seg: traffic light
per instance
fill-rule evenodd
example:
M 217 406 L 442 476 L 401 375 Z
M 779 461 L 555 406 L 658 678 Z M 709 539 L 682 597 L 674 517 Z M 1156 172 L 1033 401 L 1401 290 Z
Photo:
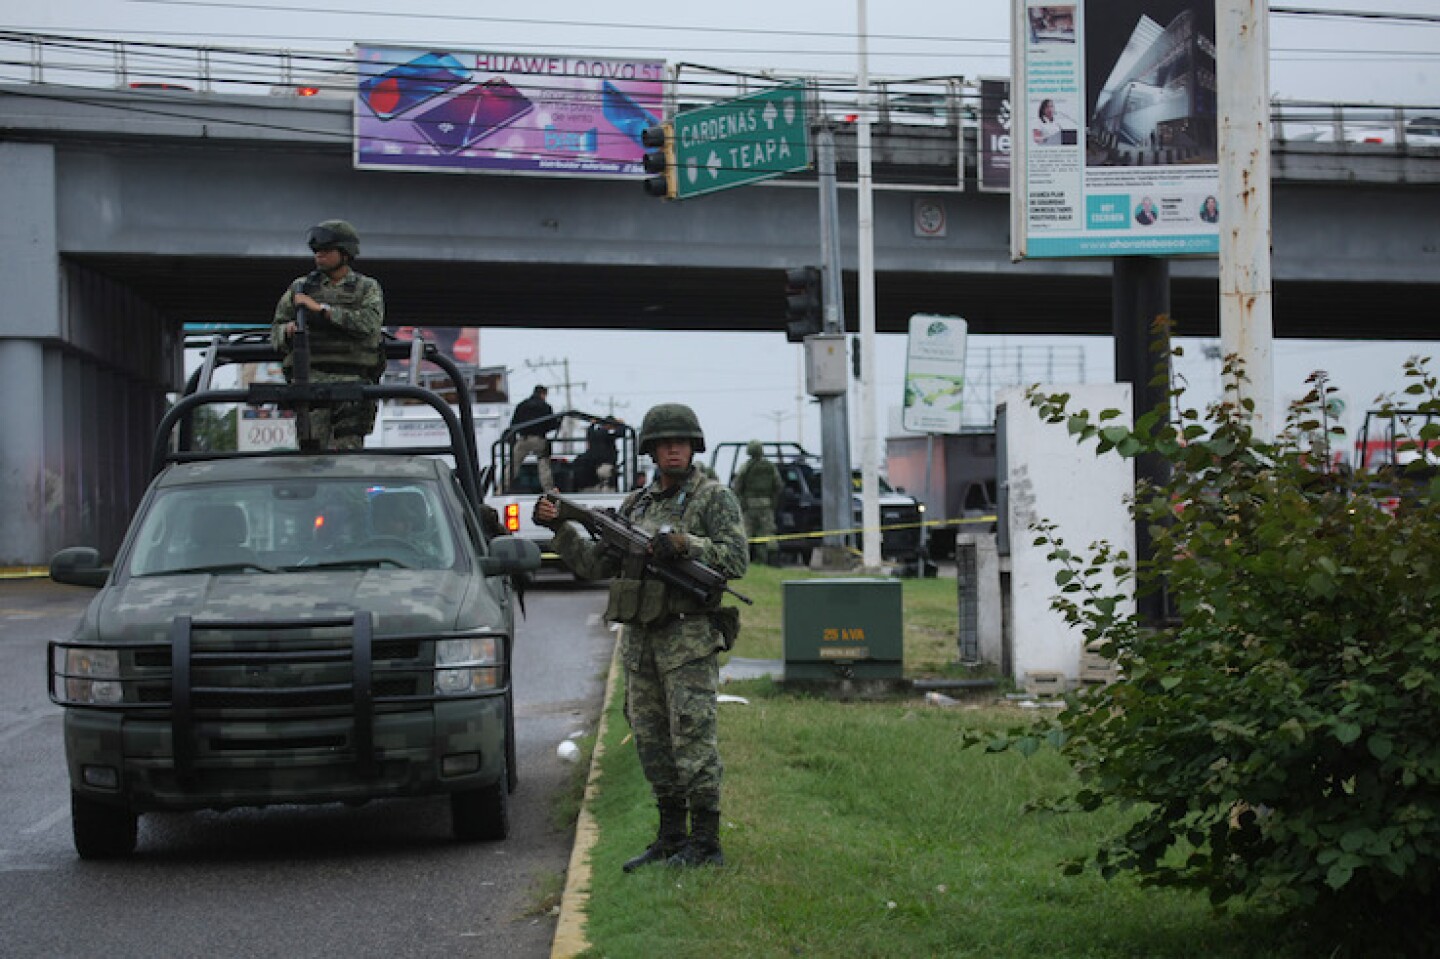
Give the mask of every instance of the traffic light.
M 642 145 L 647 148 L 642 164 L 644 170 L 649 175 L 644 181 L 644 188 L 647 195 L 672 199 L 676 198 L 677 188 L 675 174 L 673 124 L 662 124 L 645 128 L 642 132 Z
M 786 270 L 786 336 L 788 342 L 802 342 L 806 336 L 821 333 L 823 328 L 823 308 L 822 273 L 818 267 L 808 266 Z

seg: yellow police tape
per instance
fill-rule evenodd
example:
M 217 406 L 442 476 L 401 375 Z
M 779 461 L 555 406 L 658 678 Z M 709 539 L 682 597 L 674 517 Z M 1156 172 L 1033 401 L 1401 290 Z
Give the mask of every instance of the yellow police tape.
M 845 536 L 868 531 L 867 527 L 856 527 L 846 529 L 826 530 L 758 537 L 752 537 L 748 541 L 752 543 L 773 542 L 818 538 L 829 536 Z M 883 533 L 884 531 L 928 527 L 937 527 L 992 523 L 998 518 L 994 515 L 948 520 L 923 521 L 918 523 L 909 523 L 882 525 L 876 528 Z

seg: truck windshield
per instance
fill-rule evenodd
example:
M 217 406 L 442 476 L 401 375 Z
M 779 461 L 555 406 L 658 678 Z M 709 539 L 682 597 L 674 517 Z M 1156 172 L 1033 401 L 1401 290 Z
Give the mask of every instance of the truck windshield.
M 130 576 L 150 576 L 186 572 L 286 572 L 314 568 L 402 568 L 439 569 L 452 567 L 458 558 L 452 531 L 433 482 L 383 484 L 357 477 L 322 481 L 296 480 L 239 482 L 163 490 L 152 502 L 141 522 L 127 565 Z

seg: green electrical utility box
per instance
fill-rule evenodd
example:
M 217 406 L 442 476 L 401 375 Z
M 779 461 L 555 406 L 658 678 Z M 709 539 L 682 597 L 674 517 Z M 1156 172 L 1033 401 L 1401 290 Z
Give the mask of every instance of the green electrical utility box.
M 903 663 L 902 583 L 894 579 L 860 578 L 787 581 L 783 585 L 783 642 L 786 680 L 902 679 Z

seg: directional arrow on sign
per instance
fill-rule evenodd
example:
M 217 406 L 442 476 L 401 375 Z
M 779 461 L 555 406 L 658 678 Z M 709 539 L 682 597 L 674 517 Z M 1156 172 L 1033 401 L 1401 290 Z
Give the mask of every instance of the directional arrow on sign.
M 806 114 L 804 85 L 797 81 L 733 100 L 677 114 L 673 121 L 676 167 L 686 171 L 678 180 L 676 198 L 683 199 L 780 176 L 809 166 L 809 126 Z

